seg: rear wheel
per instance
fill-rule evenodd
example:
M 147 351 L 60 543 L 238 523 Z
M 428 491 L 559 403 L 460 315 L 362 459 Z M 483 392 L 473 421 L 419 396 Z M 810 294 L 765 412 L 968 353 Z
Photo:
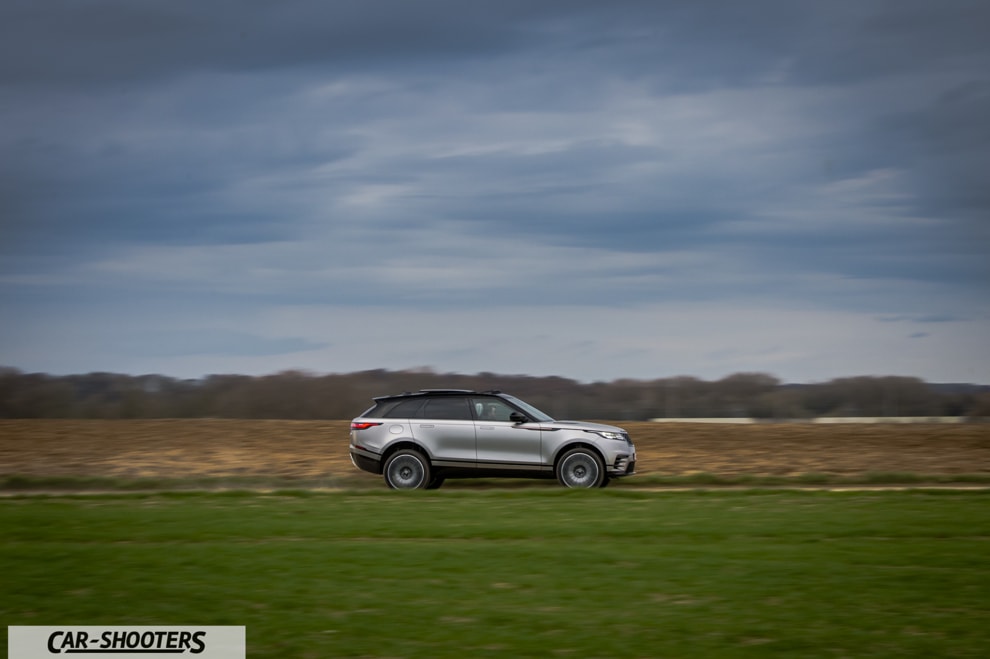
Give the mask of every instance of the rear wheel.
M 430 467 L 427 459 L 418 451 L 411 449 L 401 449 L 388 458 L 383 471 L 385 482 L 391 489 L 425 489 L 431 481 Z
M 557 463 L 556 476 L 561 485 L 571 488 L 592 488 L 603 487 L 607 481 L 603 461 L 593 450 L 582 448 L 576 448 L 565 453 Z

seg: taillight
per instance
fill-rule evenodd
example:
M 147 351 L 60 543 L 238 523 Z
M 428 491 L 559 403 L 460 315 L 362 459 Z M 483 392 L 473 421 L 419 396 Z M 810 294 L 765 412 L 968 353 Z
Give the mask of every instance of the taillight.
M 381 425 L 383 425 L 379 422 L 352 422 L 350 426 L 352 430 L 362 430 Z

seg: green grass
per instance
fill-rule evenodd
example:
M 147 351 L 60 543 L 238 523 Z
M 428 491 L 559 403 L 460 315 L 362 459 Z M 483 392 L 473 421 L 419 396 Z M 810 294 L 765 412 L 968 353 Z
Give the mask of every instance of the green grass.
M 818 472 L 811 472 L 790 476 L 743 474 L 734 475 L 700 472 L 695 474 L 670 476 L 653 474 L 633 477 L 619 482 L 620 487 L 686 487 L 708 486 L 783 487 L 820 486 L 895 485 L 990 485 L 990 474 L 977 473 L 969 474 L 922 474 L 906 472 L 871 472 L 860 474 L 846 475 Z
M 247 625 L 249 657 L 887 657 L 983 657 L 990 646 L 990 493 L 915 491 L 893 493 L 568 491 L 551 488 L 421 492 L 355 491 L 316 493 L 311 491 L 137 494 L 9 497 L 0 501 L 0 612 L 6 625 L 90 624 L 115 625 L 167 624 Z

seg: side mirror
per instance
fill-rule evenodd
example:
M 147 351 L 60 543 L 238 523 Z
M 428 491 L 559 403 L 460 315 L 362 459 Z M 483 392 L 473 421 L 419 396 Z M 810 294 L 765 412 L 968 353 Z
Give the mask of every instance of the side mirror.
M 529 418 L 523 414 L 518 412 L 512 412 L 509 417 L 510 421 L 516 424 L 524 423 L 529 421 Z

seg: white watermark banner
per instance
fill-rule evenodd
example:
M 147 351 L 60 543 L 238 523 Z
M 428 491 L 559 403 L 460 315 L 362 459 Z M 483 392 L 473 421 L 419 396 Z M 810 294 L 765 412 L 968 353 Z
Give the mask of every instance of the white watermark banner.
M 186 655 L 204 659 L 246 659 L 246 628 L 242 626 L 8 626 L 8 659 L 50 659 L 57 655 L 85 655 L 90 658 L 111 657 L 115 659 L 139 658 L 144 659 L 157 655 Z

